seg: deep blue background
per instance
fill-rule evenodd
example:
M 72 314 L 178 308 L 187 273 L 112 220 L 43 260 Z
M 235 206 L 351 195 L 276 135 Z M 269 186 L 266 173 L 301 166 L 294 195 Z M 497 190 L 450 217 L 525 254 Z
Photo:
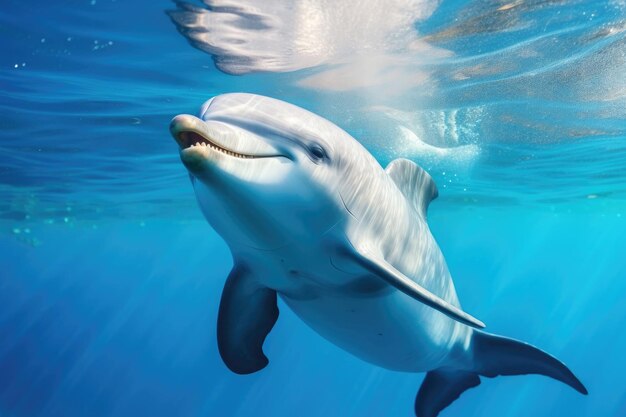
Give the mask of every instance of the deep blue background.
M 5 236 L 0 242 L 4 269 L 1 292 L 0 406 L 8 416 L 183 416 L 318 415 L 356 416 L 411 415 L 413 399 L 423 376 L 385 371 L 354 358 L 318 337 L 281 304 L 281 317 L 265 345 L 271 364 L 260 373 L 245 377 L 232 374 L 221 364 L 215 342 L 215 321 L 221 288 L 230 266 L 228 249 L 203 221 L 181 223 L 162 221 L 142 226 L 132 222 L 111 222 L 95 230 L 68 230 L 53 226 L 40 237 L 45 243 L 33 249 Z M 591 394 L 586 398 L 564 385 L 540 376 L 500 377 L 468 392 L 444 413 L 450 416 L 555 416 L 622 416 L 626 411 L 623 355 L 626 338 L 621 328 L 626 318 L 623 296 L 626 286 L 620 248 L 626 244 L 626 224 L 622 218 L 590 214 L 559 215 L 516 210 L 439 211 L 436 201 L 431 207 L 431 224 L 448 260 L 464 307 L 487 323 L 490 331 L 529 341 L 564 360 L 587 386 Z

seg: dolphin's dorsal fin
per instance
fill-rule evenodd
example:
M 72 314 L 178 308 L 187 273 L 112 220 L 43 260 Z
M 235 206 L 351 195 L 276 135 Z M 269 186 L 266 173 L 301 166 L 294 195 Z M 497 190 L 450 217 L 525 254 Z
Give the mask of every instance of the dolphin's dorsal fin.
M 438 196 L 438 189 L 433 179 L 428 173 L 415 163 L 409 160 L 401 158 L 393 160 L 386 168 L 386 172 L 393 180 L 405 197 L 412 205 L 417 212 L 425 216 L 430 202 Z

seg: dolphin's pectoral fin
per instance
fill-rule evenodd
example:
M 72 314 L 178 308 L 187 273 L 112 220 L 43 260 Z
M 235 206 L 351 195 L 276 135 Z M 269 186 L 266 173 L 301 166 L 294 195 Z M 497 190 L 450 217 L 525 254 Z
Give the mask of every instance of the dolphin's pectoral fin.
M 395 159 L 387 166 L 385 170 L 392 179 L 403 194 L 417 212 L 425 216 L 429 203 L 438 196 L 438 190 L 435 183 L 429 174 L 415 163 L 406 159 Z
M 484 323 L 459 309 L 421 286 L 403 274 L 383 259 L 365 248 L 354 249 L 351 253 L 355 261 L 371 273 L 381 278 L 394 287 L 402 292 L 419 301 L 462 323 L 478 328 L 485 328 Z
M 428 372 L 420 388 L 415 401 L 415 412 L 418 417 L 435 417 L 445 408 L 458 398 L 465 391 L 480 384 L 480 379 L 478 375 L 472 372 L 451 370 L 452 371 L 437 370 Z
M 253 278 L 251 273 L 244 266 L 236 265 L 229 275 L 223 291 L 219 309 L 217 329 L 218 346 L 221 357 L 228 368 L 238 374 L 247 374 L 255 372 L 265 367 L 269 362 L 262 349 L 263 342 L 278 318 L 277 296 L 275 291 L 259 285 Z

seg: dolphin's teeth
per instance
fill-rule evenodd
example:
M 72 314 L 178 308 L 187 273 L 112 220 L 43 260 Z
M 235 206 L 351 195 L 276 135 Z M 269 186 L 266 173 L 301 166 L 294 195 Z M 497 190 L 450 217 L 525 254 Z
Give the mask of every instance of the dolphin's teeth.
M 252 159 L 257 158 L 253 155 L 248 155 L 240 153 L 223 148 L 220 146 L 203 137 L 202 138 L 202 142 L 198 141 L 194 143 L 191 143 L 187 145 L 188 148 L 199 147 L 201 146 L 206 148 L 207 147 L 214 150 L 227 155 L 233 157 L 244 159 Z

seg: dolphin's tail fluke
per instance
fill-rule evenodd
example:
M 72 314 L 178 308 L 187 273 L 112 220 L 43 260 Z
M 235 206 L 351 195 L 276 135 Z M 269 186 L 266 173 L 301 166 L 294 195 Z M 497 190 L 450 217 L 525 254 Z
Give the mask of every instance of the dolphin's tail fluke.
M 466 390 L 480 384 L 479 375 L 492 378 L 501 375 L 541 374 L 553 378 L 570 386 L 579 392 L 586 395 L 587 390 L 574 374 L 561 362 L 556 358 L 529 344 L 512 339 L 474 330 L 470 351 L 473 355 L 474 370 L 467 370 L 439 369 L 428 373 L 417 395 L 415 406 L 415 411 L 418 417 L 436 417 L 441 411 L 455 400 Z
M 508 338 L 474 330 L 472 340 L 472 348 L 474 356 L 475 371 L 481 375 L 492 378 L 501 375 L 511 375 L 538 374 L 547 376 L 567 384 L 579 392 L 586 395 L 587 390 L 576 376 L 570 371 L 566 365 L 551 355 L 527 343 Z

